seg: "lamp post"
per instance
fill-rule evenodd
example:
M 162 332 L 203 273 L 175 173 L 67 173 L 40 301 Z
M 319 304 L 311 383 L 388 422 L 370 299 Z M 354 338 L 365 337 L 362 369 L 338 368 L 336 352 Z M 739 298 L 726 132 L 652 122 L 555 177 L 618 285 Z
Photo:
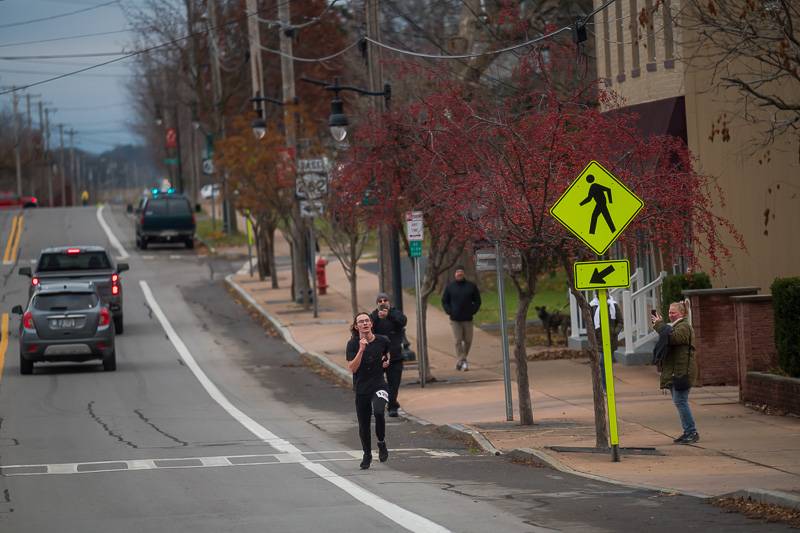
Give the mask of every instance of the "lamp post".
M 257 140 L 261 140 L 265 137 L 268 130 L 267 124 L 264 118 L 264 110 L 261 103 L 266 102 L 281 106 L 285 106 L 284 102 L 280 100 L 260 95 L 261 94 L 257 91 L 254 97 L 249 100 L 255 104 L 255 110 L 256 118 L 251 122 L 251 126 L 253 133 Z M 296 97 L 294 103 L 298 103 Z
M 301 77 L 302 81 L 323 87 L 325 90 L 333 92 L 334 96 L 331 102 L 331 112 L 328 119 L 329 130 L 334 140 L 341 143 L 345 141 L 348 133 L 349 120 L 344 111 L 344 104 L 338 94 L 343 91 L 349 91 L 365 96 L 379 96 L 384 98 L 385 108 L 389 110 L 391 97 L 391 84 L 384 83 L 384 90 L 379 92 L 348 85 L 341 85 L 339 78 L 335 77 L 332 83 L 305 77 Z M 402 294 L 402 279 L 400 261 L 399 240 L 396 227 L 392 225 L 388 227 L 389 245 L 391 272 L 392 294 L 394 304 L 399 310 L 403 311 Z M 383 252 L 379 256 L 383 261 Z

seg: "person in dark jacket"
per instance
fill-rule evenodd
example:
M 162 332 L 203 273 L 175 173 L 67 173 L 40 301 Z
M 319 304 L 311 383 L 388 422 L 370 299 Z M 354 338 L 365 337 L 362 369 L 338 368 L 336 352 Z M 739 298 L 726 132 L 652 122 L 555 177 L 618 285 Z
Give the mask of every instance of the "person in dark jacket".
M 390 365 L 384 369 L 389 390 L 388 416 L 397 418 L 400 405 L 397 400 L 399 388 L 402 378 L 403 365 L 402 350 L 402 345 L 407 318 L 401 311 L 391 305 L 389 295 L 382 292 L 377 295 L 376 302 L 378 306 L 370 315 L 373 325 L 373 333 L 386 336 L 390 342 Z
M 457 266 L 454 275 L 455 280 L 448 284 L 442 296 L 442 304 L 445 311 L 449 316 L 455 340 L 456 354 L 458 358 L 456 365 L 457 370 L 468 371 L 467 358 L 473 338 L 473 317 L 480 307 L 481 299 L 478 287 L 473 283 L 465 279 L 465 275 L 463 266 Z
M 677 409 L 684 433 L 673 441 L 677 444 L 692 444 L 698 442 L 700 438 L 688 402 L 689 392 L 696 383 L 697 377 L 697 367 L 693 344 L 693 329 L 686 319 L 686 305 L 680 301 L 670 304 L 668 314 L 670 322 L 666 323 L 658 312 L 651 316 L 653 327 L 659 334 L 671 325 L 673 331 L 668 334 L 667 350 L 658 366 L 660 373 L 660 389 L 670 389 L 673 401 Z M 686 381 L 685 388 L 679 385 L 680 381 Z
M 384 379 L 384 369 L 389 366 L 389 339 L 382 335 L 377 335 L 372 332 L 373 324 L 367 313 L 363 312 L 356 315 L 351 326 L 351 337 L 346 347 L 347 366 L 353 375 L 356 411 L 363 454 L 360 468 L 364 470 L 369 468 L 372 461 L 370 423 L 373 415 L 375 419 L 375 432 L 378 440 L 379 458 L 380 462 L 385 462 L 388 458 L 388 449 L 385 442 L 385 420 L 384 413 L 388 398 L 387 386 Z

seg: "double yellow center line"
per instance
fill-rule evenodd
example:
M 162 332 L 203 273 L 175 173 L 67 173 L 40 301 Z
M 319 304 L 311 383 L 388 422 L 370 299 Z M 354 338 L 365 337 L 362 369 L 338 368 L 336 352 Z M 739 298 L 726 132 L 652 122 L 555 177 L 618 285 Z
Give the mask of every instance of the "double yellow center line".
M 16 263 L 24 224 L 24 218 L 22 214 L 18 214 L 12 218 L 12 225 L 6 245 L 3 260 L 3 265 L 8 265 Z

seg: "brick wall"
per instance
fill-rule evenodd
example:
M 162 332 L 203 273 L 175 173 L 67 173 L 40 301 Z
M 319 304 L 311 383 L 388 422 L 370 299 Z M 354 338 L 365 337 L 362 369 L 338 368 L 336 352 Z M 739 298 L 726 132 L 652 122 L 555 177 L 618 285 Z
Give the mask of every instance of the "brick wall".
M 746 378 L 747 385 L 746 396 L 741 399 L 744 401 L 759 404 L 765 404 L 792 414 L 800 415 L 800 379 L 792 378 L 757 372 L 748 372 Z
M 758 287 L 744 287 L 740 288 L 686 290 L 682 293 L 691 300 L 691 319 L 695 337 L 694 341 L 698 367 L 698 385 L 737 385 L 739 381 L 736 323 L 734 305 L 731 297 L 756 294 Z
M 747 376 L 748 372 L 758 372 L 767 371 L 777 367 L 778 363 L 777 351 L 774 340 L 774 314 L 771 295 L 751 295 L 749 296 L 737 296 L 731 297 L 734 306 L 736 321 L 736 332 L 740 395 L 741 402 L 747 395 L 746 389 L 748 385 Z

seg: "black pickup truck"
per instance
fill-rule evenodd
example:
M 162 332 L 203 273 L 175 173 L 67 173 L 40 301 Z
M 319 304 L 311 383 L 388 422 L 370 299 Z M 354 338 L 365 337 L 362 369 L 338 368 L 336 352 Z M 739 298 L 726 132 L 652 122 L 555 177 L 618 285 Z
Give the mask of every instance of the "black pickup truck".
M 31 284 L 29 288 L 29 299 L 38 285 L 48 285 L 70 281 L 88 281 L 94 284 L 102 301 L 107 305 L 112 313 L 116 334 L 123 334 L 123 292 L 120 274 L 130 269 L 128 263 L 115 263 L 105 249 L 99 246 L 67 246 L 47 248 L 42 251 L 34 269 L 21 267 L 18 274 L 31 278 Z
M 190 202 L 184 195 L 168 193 L 156 193 L 149 197 L 144 198 L 141 205 L 137 208 L 136 233 L 136 246 L 141 249 L 146 249 L 149 243 L 154 242 L 170 243 L 174 242 L 185 243 L 187 248 L 193 248 L 196 225 Z

